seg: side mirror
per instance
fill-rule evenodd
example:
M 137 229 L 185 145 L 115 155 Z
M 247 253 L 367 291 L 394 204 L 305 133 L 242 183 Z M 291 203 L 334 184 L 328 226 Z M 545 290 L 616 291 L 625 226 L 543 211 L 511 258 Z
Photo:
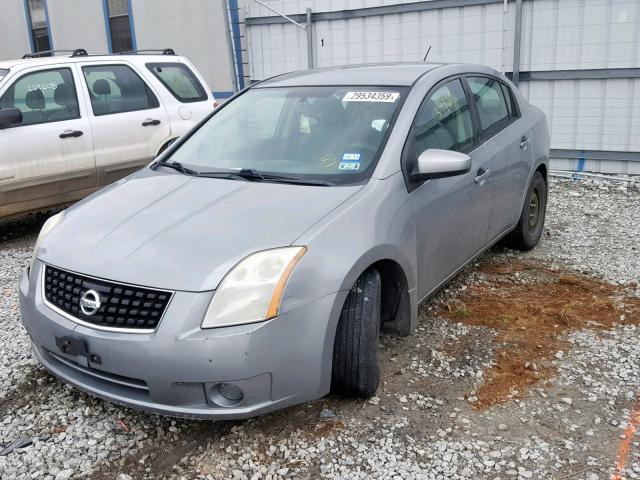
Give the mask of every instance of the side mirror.
M 417 172 L 411 174 L 411 178 L 415 180 L 423 180 L 440 178 L 460 175 L 469 172 L 471 168 L 471 159 L 468 155 L 455 151 L 435 149 L 428 149 L 420 154 L 417 161 Z
M 22 113 L 19 109 L 15 108 L 8 108 L 0 110 L 0 129 L 8 127 L 14 125 L 22 123 L 23 118 Z

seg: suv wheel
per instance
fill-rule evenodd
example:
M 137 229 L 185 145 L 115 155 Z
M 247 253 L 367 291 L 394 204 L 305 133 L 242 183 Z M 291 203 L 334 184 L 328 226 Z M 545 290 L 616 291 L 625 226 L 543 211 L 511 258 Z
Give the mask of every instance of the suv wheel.
M 341 313 L 334 342 L 332 380 L 332 391 L 346 396 L 360 398 L 368 398 L 374 395 L 378 387 L 380 376 L 378 361 L 378 339 L 380 330 L 381 288 L 381 281 L 379 273 L 375 270 L 368 270 L 356 282 L 347 297 Z

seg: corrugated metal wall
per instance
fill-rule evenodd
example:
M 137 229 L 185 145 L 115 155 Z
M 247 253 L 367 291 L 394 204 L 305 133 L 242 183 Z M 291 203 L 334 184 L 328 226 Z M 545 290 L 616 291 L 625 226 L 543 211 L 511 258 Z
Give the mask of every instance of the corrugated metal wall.
M 530 101 L 546 111 L 550 122 L 552 149 L 586 151 L 591 152 L 553 161 L 557 168 L 581 168 L 596 171 L 640 173 L 640 162 L 601 160 L 612 156 L 598 152 L 636 152 L 626 160 L 640 160 L 640 79 L 640 0 L 527 0 L 523 2 L 520 69 L 522 76 L 519 88 Z M 515 2 L 483 0 L 466 3 L 454 0 L 430 0 L 431 9 L 400 13 L 388 13 L 351 18 L 314 21 L 314 49 L 317 66 L 389 61 L 420 61 L 430 45 L 429 61 L 484 63 L 504 72 L 513 72 L 515 25 Z M 250 0 L 247 4 L 247 32 L 251 80 L 260 80 L 276 74 L 307 68 L 306 32 L 290 23 L 267 23 L 274 13 Z M 417 2 L 373 0 L 267 0 L 269 5 L 288 15 L 304 14 L 308 6 L 316 13 L 346 11 L 346 18 L 365 8 L 403 5 L 409 9 Z M 581 70 L 604 69 L 599 75 L 605 78 L 579 78 Z M 622 78 L 606 78 L 613 69 L 633 69 L 610 74 Z M 546 73 L 548 79 L 536 79 L 536 73 Z

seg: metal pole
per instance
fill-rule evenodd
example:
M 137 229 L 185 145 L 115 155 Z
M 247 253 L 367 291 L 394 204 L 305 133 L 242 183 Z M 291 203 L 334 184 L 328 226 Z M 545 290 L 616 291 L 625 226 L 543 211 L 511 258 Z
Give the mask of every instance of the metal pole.
M 233 90 L 236 94 L 240 89 L 240 83 L 239 74 L 235 60 L 234 61 L 235 56 L 233 42 L 233 35 L 232 31 L 230 27 L 230 22 L 229 18 L 230 14 L 230 6 L 228 2 L 225 2 L 226 5 L 224 18 L 225 20 L 225 26 L 227 37 L 228 52 L 229 58 L 231 65 L 231 70 L 234 74 L 235 80 Z
M 299 28 L 306 29 L 306 27 L 297 22 L 288 16 L 280 12 L 279 11 L 260 0 L 253 0 L 257 3 L 281 17 L 285 19 L 299 27 Z
M 516 0 L 515 20 L 514 35 L 514 53 L 513 60 L 512 81 L 517 87 L 519 83 L 520 63 L 520 57 L 522 29 L 522 0 Z
M 306 8 L 306 22 L 307 44 L 308 68 L 313 70 L 314 66 L 313 43 L 313 33 L 312 16 L 312 12 L 311 8 Z

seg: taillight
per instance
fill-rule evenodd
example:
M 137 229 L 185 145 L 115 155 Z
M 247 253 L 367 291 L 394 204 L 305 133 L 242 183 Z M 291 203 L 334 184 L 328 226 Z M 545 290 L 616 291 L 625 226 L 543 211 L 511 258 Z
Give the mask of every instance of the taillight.
M 218 107 L 220 104 L 216 101 L 215 100 L 213 105 L 214 109 Z

